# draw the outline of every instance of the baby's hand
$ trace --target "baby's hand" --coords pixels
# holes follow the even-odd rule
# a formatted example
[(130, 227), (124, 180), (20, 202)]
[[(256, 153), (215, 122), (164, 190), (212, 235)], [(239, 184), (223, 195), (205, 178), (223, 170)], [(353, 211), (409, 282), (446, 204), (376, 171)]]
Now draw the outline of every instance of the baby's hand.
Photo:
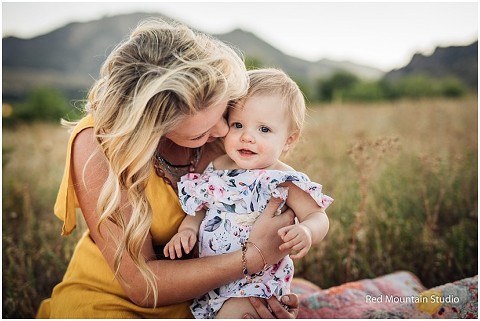
[(165, 245), (164, 249), (164, 253), (165, 257), (170, 257), (171, 259), (180, 258), (182, 257), (182, 247), (185, 254), (190, 253), (194, 246), (197, 240), (196, 233), (192, 230), (188, 229), (179, 232), (173, 236), (171, 240)]
[(281, 251), (290, 249), (290, 257), (293, 259), (298, 259), (306, 255), (312, 244), (312, 238), (310, 229), (300, 223), (284, 227), (279, 229), (278, 233), (284, 242), (279, 248)]

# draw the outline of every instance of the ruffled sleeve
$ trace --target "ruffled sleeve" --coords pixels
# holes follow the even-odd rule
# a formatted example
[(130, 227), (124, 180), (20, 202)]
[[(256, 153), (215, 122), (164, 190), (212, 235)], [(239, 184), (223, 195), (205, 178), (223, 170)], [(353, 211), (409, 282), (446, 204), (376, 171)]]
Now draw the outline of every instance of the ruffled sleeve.
[(268, 184), (268, 188), (266, 190), (267, 195), (270, 194), (274, 195), (275, 191), (281, 188), (277, 185), (287, 182), (291, 182), (304, 191), (310, 195), (321, 208), (325, 209), (335, 200), (327, 195), (323, 194), (322, 189), (322, 185), (311, 181), (308, 176), (303, 173), (294, 171), (282, 172), (274, 172), (269, 175), (275, 176), (273, 178), (266, 176), (267, 181), (263, 184)]
[(181, 177), (179, 182), (177, 183), (179, 200), (180, 200), (180, 204), (185, 213), (189, 215), (195, 215), (195, 212), (200, 210), (208, 203), (210, 199), (210, 195), (212, 191), (209, 188), (209, 175), (205, 173), (203, 174), (194, 173), (190, 173)]
[(316, 202), (321, 208), (325, 209), (335, 200), (329, 196), (322, 193), (322, 185), (319, 184), (314, 182), (310, 182), (292, 181), (293, 183), (301, 189), (308, 193)]
[(196, 211), (206, 208), (242, 214), (248, 214), (254, 212), (263, 212), (272, 196), (281, 199), (285, 202), (288, 194), (288, 189), (279, 185), (286, 182), (292, 182), (311, 196), (319, 206), (325, 209), (332, 203), (333, 199), (322, 193), (322, 186), (317, 183), (311, 182), (305, 174), (295, 171), (261, 170), (244, 170), (240, 169), (230, 170), (215, 170), (211, 163), (203, 174), (191, 173), (181, 177), (178, 187), (179, 199), (183, 210), (190, 215), (195, 215)]
[(77, 135), (83, 130), (94, 126), (94, 121), (92, 115), (88, 115), (82, 119), (73, 130), (68, 143), (65, 167), (63, 176), (57, 196), (57, 198), (54, 207), (54, 212), (57, 217), (63, 220), (62, 235), (68, 235), (76, 228), (76, 210), (79, 206), (74, 187), (73, 180), (70, 168), (71, 162), (71, 154), (73, 142)]
[(186, 214), (195, 216), (195, 212), (205, 208), (215, 209), (221, 211), (240, 212), (248, 210), (245, 204), (245, 195), (238, 191), (238, 187), (234, 178), (246, 172), (245, 170), (215, 170), (211, 162), (202, 174), (194, 173), (190, 173), (182, 176), (177, 186), (180, 203)]

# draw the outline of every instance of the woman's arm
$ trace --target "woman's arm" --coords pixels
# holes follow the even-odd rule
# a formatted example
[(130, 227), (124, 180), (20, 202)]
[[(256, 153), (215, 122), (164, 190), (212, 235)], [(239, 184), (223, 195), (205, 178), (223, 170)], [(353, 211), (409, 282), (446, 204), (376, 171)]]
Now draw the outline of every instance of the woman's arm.
[[(167, 305), (186, 301), (199, 296), (213, 289), (243, 277), (241, 251), (216, 256), (187, 260), (157, 260), (152, 245), (151, 237), (149, 235), (142, 248), (142, 254), (146, 259), (148, 265), (157, 277), (158, 299), (155, 303), (151, 292), (144, 301), (147, 290), (147, 285), (140, 271), (126, 252), (122, 257), (117, 279), (129, 298), (138, 305), (147, 307)], [(115, 238), (121, 239), (122, 231), (114, 224), (106, 219), (100, 227), (101, 236), (97, 229), (99, 216), (96, 212), (96, 206), (102, 187), (108, 176), (108, 164), (103, 154), (99, 152), (99, 147), (94, 137), (93, 129), (86, 129), (77, 135), (72, 148), (72, 174), (79, 203), (89, 229), (92, 238), (110, 266), (114, 271), (114, 259), (116, 248), (115, 241), (110, 234), (114, 233)], [(279, 204), (279, 201), (271, 201), (265, 212), (265, 216), (254, 225), (250, 239), (261, 248), (268, 263), (272, 264), (288, 253), (278, 249), (282, 242), (277, 233), (279, 228), (293, 223), (293, 214), (290, 210), (287, 215), (275, 216), (274, 214)], [(259, 272), (263, 266), (263, 260), (256, 251), (249, 250), (246, 254), (248, 270), (252, 273)], [(122, 208), (128, 221), (130, 210), (126, 197), (124, 192)]]

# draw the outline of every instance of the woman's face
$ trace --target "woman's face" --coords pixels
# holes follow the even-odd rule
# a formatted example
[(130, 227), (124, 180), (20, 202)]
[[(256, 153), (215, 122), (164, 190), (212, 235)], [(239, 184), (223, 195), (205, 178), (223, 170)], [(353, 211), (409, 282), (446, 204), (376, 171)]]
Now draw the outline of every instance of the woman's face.
[(187, 118), (178, 126), (173, 130), (164, 136), (176, 144), (183, 147), (194, 148), (202, 146), (207, 142), (211, 142), (220, 137), (224, 137), (228, 131), (228, 126), (225, 117), (224, 118), (227, 108), (227, 101), (223, 101), (215, 105), (213, 105), (194, 115)]

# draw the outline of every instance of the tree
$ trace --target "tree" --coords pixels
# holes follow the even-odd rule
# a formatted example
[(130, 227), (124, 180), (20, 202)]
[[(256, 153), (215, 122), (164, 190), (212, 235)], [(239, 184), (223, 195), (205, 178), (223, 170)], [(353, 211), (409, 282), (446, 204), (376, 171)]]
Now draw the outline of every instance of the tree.
[(245, 59), (245, 65), (248, 71), (249, 70), (256, 69), (264, 67), (264, 65), (261, 59), (255, 56), (246, 56)]
[(358, 78), (354, 75), (348, 72), (342, 71), (336, 73), (326, 80), (322, 81), (322, 80), (318, 81), (318, 85), (317, 86), (320, 100), (325, 101), (341, 101), (343, 96), (347, 90), (351, 89), (355, 84), (359, 82)]
[(76, 111), (70, 107), (66, 98), (55, 89), (47, 87), (41, 87), (35, 89), (28, 95), (26, 100), (24, 103), (20, 103), (13, 107), (13, 111), (11, 115), (8, 119), (8, 122), (14, 123), (19, 121), (30, 122), (38, 120), (45, 121), (54, 121), (58, 122), (61, 118), (72, 114), (76, 115)]

